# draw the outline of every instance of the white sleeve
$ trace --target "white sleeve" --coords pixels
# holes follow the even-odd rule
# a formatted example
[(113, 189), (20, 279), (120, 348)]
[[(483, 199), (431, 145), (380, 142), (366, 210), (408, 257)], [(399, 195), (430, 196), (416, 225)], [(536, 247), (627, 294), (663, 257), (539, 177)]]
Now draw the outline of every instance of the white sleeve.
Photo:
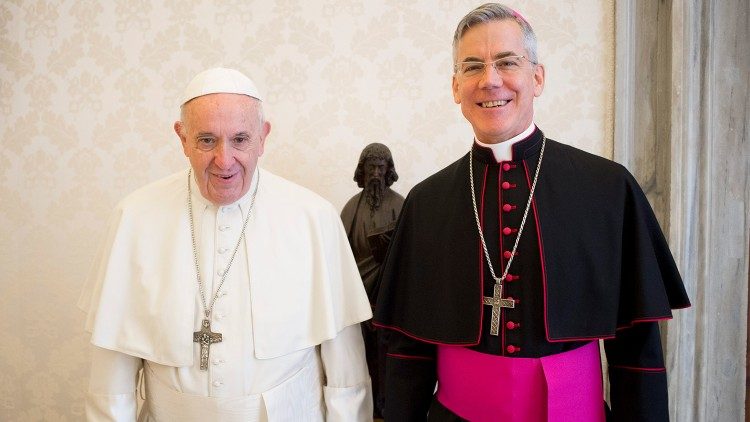
[(340, 421), (372, 421), (373, 411), (373, 405), (371, 385), (366, 363), (364, 343), (362, 337), (360, 324), (355, 324), (345, 328), (333, 339), (323, 342), (320, 347), (321, 358), (327, 382), (323, 389), (326, 407), (326, 418), (327, 422)]
[(86, 415), (87, 421), (123, 421), (132, 422), (136, 420), (137, 413), (136, 389), (138, 373), (142, 366), (142, 359), (121, 353), (94, 346), (88, 392), (86, 396)]

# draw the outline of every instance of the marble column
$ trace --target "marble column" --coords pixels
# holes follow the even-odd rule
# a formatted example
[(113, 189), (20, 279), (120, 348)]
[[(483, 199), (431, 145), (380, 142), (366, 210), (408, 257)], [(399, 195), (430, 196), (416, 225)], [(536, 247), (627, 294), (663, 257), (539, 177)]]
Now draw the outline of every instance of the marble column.
[(744, 421), (747, 338), (749, 244), (748, 204), (750, 200), (750, 40), (750, 3), (746, 0), (674, 0), (647, 1), (627, 0), (617, 2), (615, 159), (627, 166), (643, 186), (667, 235), (693, 304), (692, 308), (675, 312), (675, 318), (662, 326), (669, 379), (670, 413), (673, 421)]

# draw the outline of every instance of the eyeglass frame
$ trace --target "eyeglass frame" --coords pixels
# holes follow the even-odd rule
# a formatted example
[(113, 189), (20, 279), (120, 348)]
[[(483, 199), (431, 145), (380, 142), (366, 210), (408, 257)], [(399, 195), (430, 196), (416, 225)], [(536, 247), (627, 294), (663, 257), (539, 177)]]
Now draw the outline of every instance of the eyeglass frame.
[[(524, 55), (507, 55), (488, 62), (476, 61), (472, 60), (460, 62), (454, 64), (454, 73), (455, 73), (464, 77), (474, 77), (483, 75), (487, 68), (488, 64), (491, 64), (493, 69), (499, 74), (507, 74), (507, 71), (512, 69), (502, 69), (497, 67), (497, 64), (503, 60), (514, 59), (526, 60), (533, 65), (538, 65), (538, 62), (533, 61)], [(461, 72), (459, 71), (459, 67), (466, 64), (482, 64), (481, 72), (479, 69), (476, 74), (466, 75), (465, 71)]]

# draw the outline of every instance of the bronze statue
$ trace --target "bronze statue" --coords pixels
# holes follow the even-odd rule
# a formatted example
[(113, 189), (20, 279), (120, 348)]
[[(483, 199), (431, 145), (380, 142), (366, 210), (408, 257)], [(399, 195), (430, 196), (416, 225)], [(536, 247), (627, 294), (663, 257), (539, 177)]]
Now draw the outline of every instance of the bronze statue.
[(387, 146), (379, 143), (372, 143), (364, 148), (360, 156), (354, 179), (362, 191), (350, 199), (344, 207), (341, 216), (367, 292), (370, 294), (375, 283), (377, 271), (386, 251), (388, 242), (404, 201), (403, 197), (389, 187), (398, 179), (391, 153)]
[[(366, 290), (374, 306), (375, 297), (373, 293), (379, 269), (384, 257), (404, 201), (404, 197), (389, 188), (398, 178), (391, 153), (387, 146), (380, 143), (372, 143), (363, 149), (354, 175), (354, 179), (362, 191), (350, 199), (344, 207), (341, 215), (344, 226)], [(374, 417), (381, 418), (384, 398), (383, 386), (385, 365), (384, 346), (385, 340), (379, 332), (375, 331), (370, 323), (363, 323), (363, 336), (365, 344), (368, 367), (372, 381), (374, 405)]]

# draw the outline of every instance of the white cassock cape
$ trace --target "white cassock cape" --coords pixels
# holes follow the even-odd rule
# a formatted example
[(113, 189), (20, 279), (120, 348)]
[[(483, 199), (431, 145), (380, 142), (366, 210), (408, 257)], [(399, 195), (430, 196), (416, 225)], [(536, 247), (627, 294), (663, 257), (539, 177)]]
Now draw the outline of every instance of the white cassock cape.
[[(252, 364), (243, 361), (239, 371), (223, 368), (224, 374), (238, 373), (240, 387), (230, 390), (240, 394), (257, 393), (270, 420), (319, 420), (323, 413), (330, 419), (355, 420), (371, 417), (370, 387), (357, 323), (372, 317), (370, 307), (336, 209), (316, 194), (268, 172), (259, 170), (248, 193), (239, 202), (239, 206), (215, 207), (209, 227), (201, 223), (201, 215), (212, 206), (200, 194), (193, 181), (193, 211), (196, 218), (196, 232), (201, 257), (201, 272), (206, 288), (206, 299), (209, 303), (221, 277), (213, 277), (215, 249), (228, 258), (218, 239), (226, 228), (237, 242), (240, 227), (220, 224), (221, 212), (236, 210), (238, 223), (244, 219), (252, 190), (261, 178), (245, 237), (222, 290), (229, 289), (245, 295), (232, 298), (249, 302), (249, 306), (237, 305), (245, 310), (228, 316), (217, 313), (224, 298), (220, 297), (212, 315), (212, 330), (224, 332), (224, 342), (211, 345), (212, 358), (220, 347), (231, 347)], [(195, 395), (226, 396), (212, 376), (221, 372), (217, 367), (198, 372), (198, 347), (192, 335), (203, 318), (195, 274), (187, 208), (187, 171), (182, 171), (140, 189), (125, 198), (116, 208), (102, 253), (82, 294), (78, 305), (88, 313), (85, 326), (95, 347), (95, 357), (104, 355), (111, 368), (126, 359), (143, 359), (148, 398), (149, 385), (160, 378), (169, 385), (158, 394), (159, 400), (169, 401), (172, 390)], [(312, 415), (293, 405), (312, 389), (299, 384), (313, 380), (322, 386), (326, 410)], [(244, 323), (248, 326), (241, 346), (227, 333)], [(267, 384), (257, 382), (257, 377), (270, 378), (268, 391), (248, 391)], [(219, 231), (204, 240), (206, 230), (213, 231), (214, 223)], [(110, 377), (128, 379), (116, 368)], [(95, 362), (92, 374), (102, 375)], [(184, 407), (176, 397), (175, 407)], [(112, 413), (122, 404), (111, 405)], [(207, 409), (212, 403), (198, 406)]]

